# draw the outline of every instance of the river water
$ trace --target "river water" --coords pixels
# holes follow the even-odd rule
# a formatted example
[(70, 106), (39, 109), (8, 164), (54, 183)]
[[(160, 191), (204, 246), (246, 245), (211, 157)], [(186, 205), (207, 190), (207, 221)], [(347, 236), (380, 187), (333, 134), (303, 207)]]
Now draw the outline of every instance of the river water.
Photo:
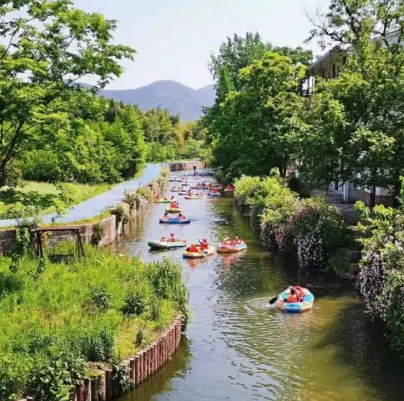
[[(224, 400), (247, 401), (251, 400), (354, 401), (391, 401), (404, 399), (404, 365), (389, 352), (381, 332), (370, 323), (364, 312), (363, 304), (346, 282), (298, 274), (294, 264), (281, 261), (262, 247), (246, 219), (239, 214), (230, 198), (207, 200), (180, 200), (180, 205), (191, 220), (191, 224), (182, 226), (161, 226), (157, 221), (164, 213), (165, 205), (153, 205), (145, 216), (130, 228), (130, 232), (113, 247), (115, 251), (139, 255), (147, 261), (169, 257), (181, 262), (188, 285), (193, 316), (182, 345), (169, 363), (154, 376), (126, 397), (123, 401), (185, 401)], [(215, 245), (224, 237), (238, 235), (247, 241), (248, 249), (245, 253), (227, 256), (215, 255), (199, 261), (182, 260), (182, 250), (159, 253), (149, 251), (146, 241), (167, 235), (172, 232), (191, 241), (206, 237)], [(290, 284), (309, 285), (316, 298), (313, 311), (302, 315), (288, 315), (266, 307), (268, 300)]]

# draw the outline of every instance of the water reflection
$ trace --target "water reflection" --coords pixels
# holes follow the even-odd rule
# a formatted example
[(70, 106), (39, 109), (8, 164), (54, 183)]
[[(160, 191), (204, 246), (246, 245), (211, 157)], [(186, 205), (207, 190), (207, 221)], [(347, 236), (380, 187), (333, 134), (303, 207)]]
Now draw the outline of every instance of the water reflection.
[[(188, 344), (186, 350), (182, 349), (166, 367), (127, 399), (136, 401), (163, 400), (190, 401), (226, 399), (240, 401), (259, 400), (348, 401), (394, 401), (403, 399), (404, 384), (400, 377), (404, 367), (394, 356), (387, 352), (380, 332), (372, 326), (364, 312), (362, 302), (344, 281), (330, 282), (320, 275), (297, 271), (293, 261), (285, 262), (265, 251), (250, 228), (248, 223), (235, 209), (230, 198), (201, 201), (179, 202), (193, 222), (189, 225), (177, 226), (158, 225), (158, 218), (164, 213), (164, 205), (153, 205), (145, 216), (132, 225), (129, 232), (116, 247), (117, 251), (140, 255), (146, 261), (160, 259), (168, 256), (182, 263), (190, 291), (190, 303), (193, 310), (193, 319), (187, 331)], [(222, 237), (239, 235), (248, 242), (247, 252), (231, 255), (217, 255), (201, 260), (182, 260), (182, 249), (165, 252), (150, 252), (146, 241), (167, 235), (172, 232), (191, 241), (205, 237), (215, 245)], [(304, 285), (309, 283), (316, 298), (313, 311), (302, 315), (288, 315), (266, 307), (268, 299), (277, 294), (288, 285), (297, 282)], [(188, 359), (185, 368), (179, 363), (186, 355)]]
[(128, 401), (149, 400), (156, 394), (163, 394), (175, 391), (176, 387), (176, 381), (184, 378), (190, 369), (191, 365), (192, 355), (190, 351), (191, 342), (185, 338), (184, 338), (179, 349), (174, 353), (171, 359), (164, 368), (160, 370), (148, 380), (140, 386), (135, 389), (125, 400)]

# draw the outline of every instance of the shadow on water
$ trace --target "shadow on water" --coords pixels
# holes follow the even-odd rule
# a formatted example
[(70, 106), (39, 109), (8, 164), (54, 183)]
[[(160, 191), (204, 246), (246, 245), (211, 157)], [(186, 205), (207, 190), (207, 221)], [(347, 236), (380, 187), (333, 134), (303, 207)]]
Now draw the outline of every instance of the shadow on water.
[[(232, 199), (219, 199), (197, 202), (180, 200), (180, 204), (193, 222), (183, 227), (168, 227), (157, 224), (164, 211), (164, 205), (153, 205), (146, 214), (131, 225), (122, 241), (115, 246), (116, 251), (138, 255), (146, 261), (170, 257), (182, 264), (190, 294), (190, 305), (193, 310), (193, 319), (186, 332), (189, 340), (163, 369), (129, 396), (125, 401), (191, 401), (227, 399), (237, 401), (269, 400), (330, 401), (392, 401), (404, 399), (404, 381), (399, 379), (404, 366), (388, 351), (381, 332), (365, 316), (363, 303), (356, 295), (349, 283), (324, 276), (322, 272), (298, 272), (294, 260), (281, 259), (267, 252), (261, 245), (258, 237), (250, 228), (249, 223), (233, 206)], [(240, 236), (248, 242), (247, 252), (233, 255), (216, 255), (200, 260), (182, 260), (182, 250), (155, 253), (148, 250), (147, 241), (169, 235), (171, 231), (191, 242), (206, 237), (215, 245), (224, 237)], [(275, 309), (267, 309), (268, 300), (290, 285), (297, 283), (309, 286), (316, 298), (313, 311), (302, 315), (287, 315)]]
[(144, 383), (132, 391), (129, 395), (122, 399), (122, 401), (133, 401), (150, 400), (156, 394), (164, 394), (175, 390), (175, 383), (176, 379), (183, 379), (190, 369), (191, 365), (192, 355), (190, 351), (190, 341), (183, 337), (180, 347), (173, 355), (166, 365)]
[(390, 350), (380, 322), (372, 322), (370, 317), (366, 316), (365, 306), (360, 298), (351, 296), (347, 299), (341, 299), (341, 295), (323, 296), (328, 299), (334, 297), (344, 302), (344, 306), (333, 312), (333, 318), (328, 327), (317, 327), (316, 340), (313, 345), (316, 352), (333, 359), (333, 363), (346, 367), (350, 371), (354, 372), (351, 376), (356, 376), (361, 381), (368, 392), (367, 399), (385, 401), (404, 400), (404, 383), (402, 376), (404, 369), (404, 361), (400, 360), (396, 354)]

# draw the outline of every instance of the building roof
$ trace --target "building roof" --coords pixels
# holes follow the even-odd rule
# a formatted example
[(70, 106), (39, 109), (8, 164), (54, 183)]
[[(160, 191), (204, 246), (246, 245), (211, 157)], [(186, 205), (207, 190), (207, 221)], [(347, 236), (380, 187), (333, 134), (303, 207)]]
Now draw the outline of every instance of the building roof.
[[(340, 46), (335, 46), (335, 47), (328, 51), (324, 54), (315, 60), (308, 68), (308, 70), (311, 70), (315, 68), (323, 61), (332, 55), (332, 53), (336, 51), (337, 50), (344, 51), (338, 47)], [(398, 29), (391, 32), (386, 35), (387, 38), (391, 38), (398, 35), (400, 31), (400, 29)], [(372, 39), (373, 43), (374, 42), (381, 36), (377, 36)], [(352, 48), (353, 47), (350, 47), (345, 50), (349, 52)]]

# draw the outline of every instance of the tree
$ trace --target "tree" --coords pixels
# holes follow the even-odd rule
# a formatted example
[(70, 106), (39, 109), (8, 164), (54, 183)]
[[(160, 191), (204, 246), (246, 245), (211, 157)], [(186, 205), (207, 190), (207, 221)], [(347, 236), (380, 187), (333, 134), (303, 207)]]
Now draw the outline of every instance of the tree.
[(281, 175), (285, 176), (287, 167), (295, 151), (300, 135), (308, 128), (302, 119), (305, 101), (299, 94), (299, 85), (305, 73), (305, 67), (301, 64), (296, 66), (290, 58), (274, 52), (268, 52), (261, 60), (257, 60), (239, 72), (238, 80), (239, 90), (232, 92), (226, 96), (226, 100), (219, 105), (220, 113), (212, 120), (209, 129), (215, 133), (213, 145), (214, 166), (222, 170), (223, 178), (228, 181), (243, 174), (252, 175), (267, 175), (273, 167), (278, 167)]
[[(341, 75), (336, 80), (320, 84), (319, 89), (313, 99), (314, 104), (322, 102), (326, 99), (336, 104), (340, 112), (339, 117), (340, 121), (327, 134), (334, 138), (335, 148), (335, 155), (341, 158), (339, 164), (341, 173), (349, 180), (371, 190), (370, 206), (375, 206), (375, 186), (392, 188), (394, 194), (398, 195), (400, 187), (400, 177), (404, 172), (404, 166), (401, 161), (404, 155), (404, 115), (402, 106), (404, 99), (404, 49), (402, 45), (404, 37), (404, 4), (395, 0), (364, 0), (359, 2), (355, 0), (332, 0), (328, 12), (320, 16), (310, 38), (317, 38), (322, 45), (331, 45), (343, 49), (349, 48), (349, 59)], [(320, 124), (315, 126), (315, 131), (319, 132), (326, 113), (323, 107), (322, 117), (315, 117)]]
[(98, 77), (97, 88), (103, 88), (113, 76), (118, 76), (123, 72), (119, 62), (125, 58), (133, 59), (134, 51), (128, 47), (112, 44), (112, 34), (116, 26), (116, 21), (106, 19), (101, 14), (90, 14), (75, 8), (70, 0), (23, 0), (19, 1), (4, 1), (0, 7), (0, 33), (3, 39), (0, 48), (0, 186), (6, 181), (6, 168), (9, 162), (23, 151), (30, 141), (36, 127), (52, 124), (60, 118), (59, 112), (72, 94), (86, 90), (75, 84), (88, 74)]
[(258, 33), (247, 32), (244, 38), (234, 33), (232, 38), (228, 37), (226, 41), (221, 44), (218, 55), (212, 54), (209, 66), (211, 74), (217, 83), (221, 77), (223, 80), (223, 69), (225, 68), (231, 82), (235, 89), (238, 89), (238, 84), (239, 80), (238, 73), (241, 69), (246, 67), (251, 64), (254, 60), (262, 58), (266, 52), (272, 49), (272, 45), (269, 43), (264, 43)]

